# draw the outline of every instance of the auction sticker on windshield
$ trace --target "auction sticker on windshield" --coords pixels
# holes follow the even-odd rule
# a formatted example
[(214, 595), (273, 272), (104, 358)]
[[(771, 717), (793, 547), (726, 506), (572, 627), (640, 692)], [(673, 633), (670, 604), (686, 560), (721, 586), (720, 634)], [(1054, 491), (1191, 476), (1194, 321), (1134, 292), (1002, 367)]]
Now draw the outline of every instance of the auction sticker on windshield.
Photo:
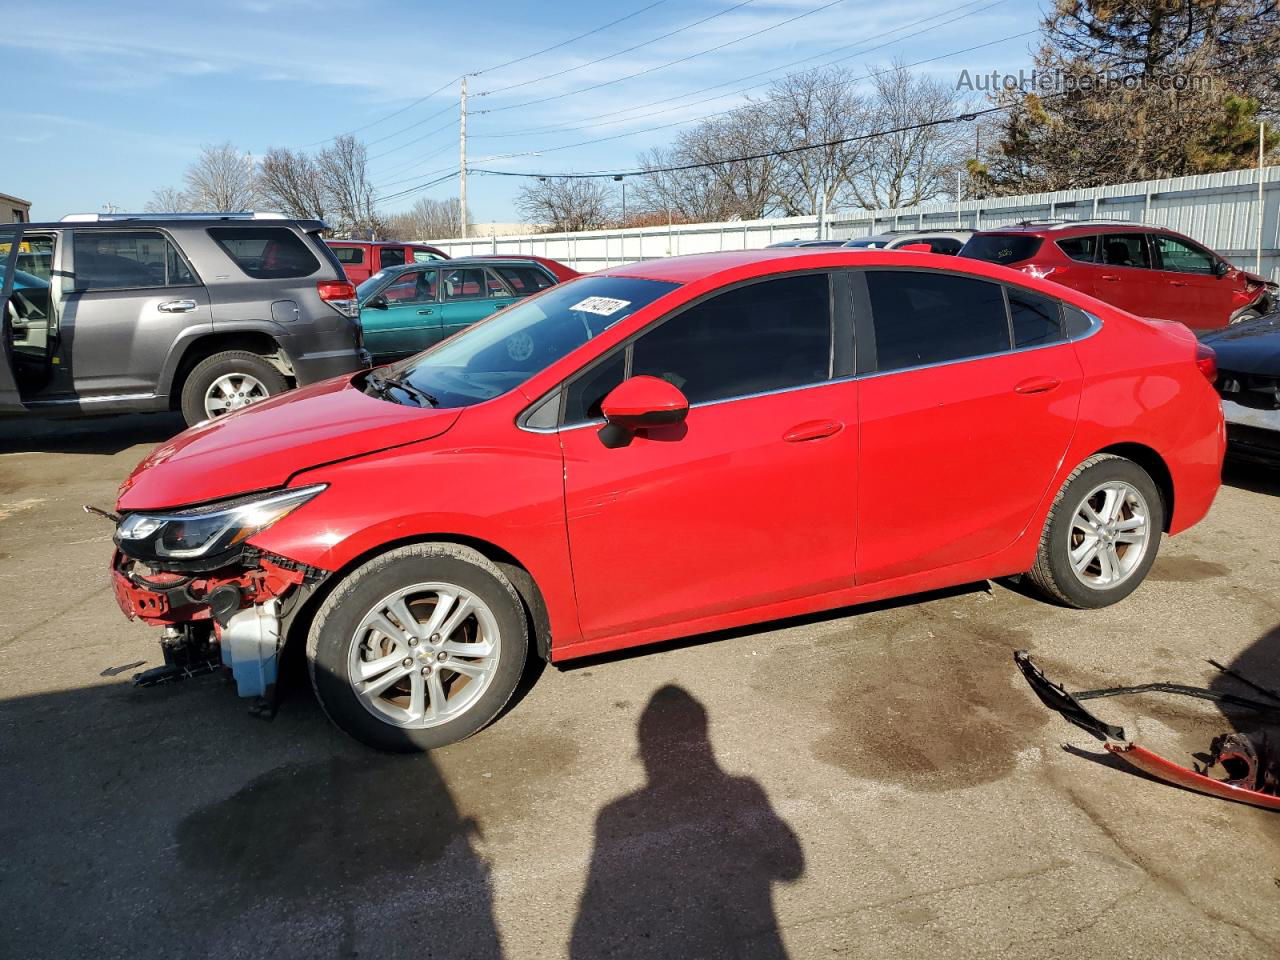
[(603, 316), (609, 316), (630, 305), (631, 301), (599, 296), (592, 296), (584, 299), (570, 307), (571, 310), (587, 312)]

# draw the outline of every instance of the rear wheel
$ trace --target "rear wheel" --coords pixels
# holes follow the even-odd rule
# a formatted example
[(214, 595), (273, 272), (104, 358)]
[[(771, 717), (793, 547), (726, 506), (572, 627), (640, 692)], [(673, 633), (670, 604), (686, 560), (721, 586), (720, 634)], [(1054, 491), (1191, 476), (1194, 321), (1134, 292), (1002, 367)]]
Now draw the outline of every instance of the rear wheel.
[(224, 415), (288, 390), (286, 378), (262, 356), (248, 351), (232, 350), (211, 355), (193, 368), (182, 387), (181, 408), (188, 425)]
[(1152, 478), (1136, 463), (1114, 455), (1102, 454), (1087, 459), (1072, 473), (1058, 493), (1047, 519), (1035, 564), (1028, 577), (1048, 597), (1075, 608), (1099, 608), (1118, 602), (1138, 588), (1156, 558), (1164, 523), (1164, 503)]
[(476, 550), (453, 544), (420, 544), (389, 551), (356, 569), (341, 582), (317, 612), (308, 639), (308, 659), (313, 687), (326, 714), (337, 726), (356, 739), (379, 749), (406, 752), (428, 750), (464, 739), (486, 726), (510, 699), (523, 673), (528, 646), (527, 619), (519, 595), (498, 568)]

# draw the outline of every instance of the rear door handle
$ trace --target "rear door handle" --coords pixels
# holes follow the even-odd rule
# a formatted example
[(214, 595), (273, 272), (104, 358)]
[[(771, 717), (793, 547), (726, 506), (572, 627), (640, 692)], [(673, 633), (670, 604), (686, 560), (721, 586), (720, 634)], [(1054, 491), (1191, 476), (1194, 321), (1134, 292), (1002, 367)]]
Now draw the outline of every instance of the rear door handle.
[(832, 420), (814, 420), (801, 423), (793, 427), (782, 436), (785, 442), (801, 442), (819, 439), (831, 436), (843, 429), (844, 423)]
[(157, 309), (162, 312), (171, 313), (179, 313), (190, 312), (196, 309), (197, 305), (196, 301), (187, 299), (162, 302), (158, 304)]
[(1060, 385), (1061, 381), (1050, 377), (1032, 377), (1018, 383), (1014, 388), (1017, 393), (1026, 395), (1049, 392), (1055, 389)]
[(1117, 281), (1121, 278), (1117, 275), (1104, 274), (1100, 276), (1102, 280), (1111, 281)]
[(432, 309), (422, 309), (418, 311), (418, 315), (432, 315), (435, 311)]

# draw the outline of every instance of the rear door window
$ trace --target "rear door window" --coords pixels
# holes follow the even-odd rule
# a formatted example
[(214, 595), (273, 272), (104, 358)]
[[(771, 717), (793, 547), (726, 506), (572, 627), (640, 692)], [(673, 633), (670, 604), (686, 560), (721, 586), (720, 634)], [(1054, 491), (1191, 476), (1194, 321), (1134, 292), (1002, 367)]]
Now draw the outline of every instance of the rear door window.
[(161, 232), (151, 230), (115, 231), (77, 230), (73, 232), (75, 289), (79, 291), (189, 285), (197, 282), (190, 268), (169, 240)]
[(360, 265), (364, 263), (364, 249), (359, 247), (353, 247), (341, 246), (331, 248), (334, 252), (339, 262), (345, 265)]
[(1007, 288), (1008, 297), (1015, 347), (1021, 348), (1037, 346), (1060, 342), (1064, 339), (1060, 305), (1058, 301), (1033, 292), (1016, 288)]
[(210, 227), (206, 232), (245, 274), (256, 279), (286, 279), (310, 276), (320, 268), (320, 262), (305, 242), (290, 229), (283, 227)]
[(1061, 239), (1057, 241), (1057, 246), (1066, 256), (1073, 260), (1091, 263), (1095, 261), (1099, 238), (1095, 235), (1088, 235)]
[(532, 294), (554, 285), (554, 280), (539, 268), (528, 266), (496, 266), (495, 270), (519, 296), (523, 296)]
[(876, 343), (877, 369), (883, 372), (1004, 352), (1010, 350), (1010, 335), (1003, 290), (999, 284), (976, 279), (921, 271), (866, 271)]
[(403, 265), (406, 261), (405, 250), (399, 247), (385, 247), (380, 249), (380, 266), (384, 268), (391, 266)]
[(1016, 263), (1029, 259), (1039, 251), (1043, 241), (1041, 237), (1027, 234), (980, 234), (970, 238), (960, 251), (959, 256), (1005, 265)]
[(482, 299), (486, 297), (486, 282), (485, 271), (479, 268), (465, 268), (446, 272), (444, 276), (444, 299), (448, 302), (475, 299)]
[(1147, 268), (1151, 266), (1144, 234), (1136, 232), (1104, 235), (1102, 239), (1101, 261), (1109, 266)]

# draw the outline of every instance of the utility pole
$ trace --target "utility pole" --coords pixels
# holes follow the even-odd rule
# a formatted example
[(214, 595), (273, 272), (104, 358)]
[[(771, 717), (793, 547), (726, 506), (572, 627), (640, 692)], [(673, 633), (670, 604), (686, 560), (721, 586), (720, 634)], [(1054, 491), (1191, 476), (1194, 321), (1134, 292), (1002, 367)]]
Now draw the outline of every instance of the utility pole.
[(626, 186), (625, 181), (622, 175), (614, 175), (613, 180), (620, 183), (621, 189), (621, 226), (625, 229), (626, 221)]
[(962, 178), (963, 176), (962, 171), (958, 168), (956, 174), (956, 201), (957, 229), (962, 228), (961, 205), (963, 182)]
[(459, 172), (459, 186), (461, 237), (465, 239), (468, 235), (467, 212), (467, 156), (466, 152), (467, 144), (466, 140), (467, 134), (466, 128), (467, 116), (467, 76), (463, 75), (461, 79), (460, 106), (460, 149)]
[(1258, 177), (1258, 206), (1255, 269), (1256, 274), (1262, 275), (1262, 254), (1265, 212), (1264, 201), (1264, 183), (1265, 121), (1259, 121)]

